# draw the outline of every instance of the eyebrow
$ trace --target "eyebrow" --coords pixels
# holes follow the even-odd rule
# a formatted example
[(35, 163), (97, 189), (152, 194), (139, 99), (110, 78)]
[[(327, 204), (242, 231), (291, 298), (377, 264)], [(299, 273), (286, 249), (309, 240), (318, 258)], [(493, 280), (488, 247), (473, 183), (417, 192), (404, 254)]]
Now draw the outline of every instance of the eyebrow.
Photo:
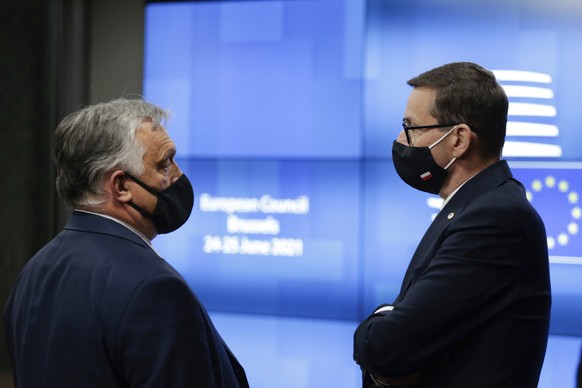
[(160, 157), (155, 159), (157, 160), (156, 164), (160, 165), (164, 163), (168, 160), (173, 160), (177, 152), (176, 147), (174, 146), (170, 148), (169, 148), (162, 153), (157, 155)]
[(175, 156), (177, 152), (176, 147), (173, 147), (169, 149), (168, 150), (163, 156), (163, 159), (174, 159)]

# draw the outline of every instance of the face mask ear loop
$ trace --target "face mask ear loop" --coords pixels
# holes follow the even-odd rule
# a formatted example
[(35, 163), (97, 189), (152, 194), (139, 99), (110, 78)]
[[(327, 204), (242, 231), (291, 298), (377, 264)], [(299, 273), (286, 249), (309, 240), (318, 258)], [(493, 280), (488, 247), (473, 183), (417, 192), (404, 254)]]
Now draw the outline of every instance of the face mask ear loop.
[(451, 158), (453, 159), (443, 168), (446, 170), (450, 167), (457, 158), (455, 157)]
[[(125, 175), (136, 183), (150, 193), (158, 197), (158, 193), (153, 190), (143, 182), (131, 174), (126, 171), (123, 171)], [(131, 201), (127, 203), (137, 211), (143, 216), (149, 218), (153, 217), (152, 216), (152, 215), (144, 209), (137, 205)]]
[(130, 201), (128, 204), (137, 211), (143, 216), (146, 217), (151, 218), (151, 214), (142, 208)]
[(159, 193), (147, 185), (136, 177), (126, 171), (124, 171), (124, 173), (125, 175), (136, 183), (150, 193), (156, 196), (158, 196)]
[(453, 126), (452, 128), (439, 139), (434, 143), (427, 148), (431, 149), (433, 148), (437, 145), (443, 141), (456, 127), (457, 126)]

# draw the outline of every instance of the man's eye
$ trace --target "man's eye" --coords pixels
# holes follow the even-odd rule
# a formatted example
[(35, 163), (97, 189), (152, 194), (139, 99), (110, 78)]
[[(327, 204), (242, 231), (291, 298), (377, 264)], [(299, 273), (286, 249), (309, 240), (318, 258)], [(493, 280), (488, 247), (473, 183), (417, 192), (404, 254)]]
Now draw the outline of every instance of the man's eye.
[(169, 173), (170, 167), (170, 163), (168, 163), (170, 162), (166, 163), (160, 167), (160, 170), (165, 174)]

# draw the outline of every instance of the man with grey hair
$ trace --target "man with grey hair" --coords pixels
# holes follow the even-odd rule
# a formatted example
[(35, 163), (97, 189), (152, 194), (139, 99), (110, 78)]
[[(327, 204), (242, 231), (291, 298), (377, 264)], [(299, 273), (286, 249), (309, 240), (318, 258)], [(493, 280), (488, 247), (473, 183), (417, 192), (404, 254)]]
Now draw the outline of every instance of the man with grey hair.
[(66, 227), (28, 262), (19, 277), (5, 308), (4, 320), (16, 387), (248, 387), (245, 372), (218, 333), (203, 306), (182, 278), (152, 247), (151, 240), (157, 235), (174, 231), (187, 221), (193, 207), (194, 197), (192, 186), (175, 161), (176, 147), (162, 124), (168, 114), (158, 107), (139, 99), (120, 99), (87, 107), (69, 115), (60, 123), (55, 132), (54, 153), (57, 170), (57, 189), (62, 199), (74, 210)]

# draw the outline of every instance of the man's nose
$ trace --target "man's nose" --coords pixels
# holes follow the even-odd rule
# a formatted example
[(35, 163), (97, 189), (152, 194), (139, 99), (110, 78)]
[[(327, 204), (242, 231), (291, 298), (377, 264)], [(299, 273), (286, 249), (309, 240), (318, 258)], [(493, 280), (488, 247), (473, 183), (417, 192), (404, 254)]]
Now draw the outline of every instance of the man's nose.
[(405, 134), (404, 130), (401, 130), (396, 140), (398, 142), (405, 145), (409, 145)]
[(171, 173), (171, 183), (173, 183), (180, 178), (183, 174), (182, 170), (180, 168), (176, 162), (174, 162)]

